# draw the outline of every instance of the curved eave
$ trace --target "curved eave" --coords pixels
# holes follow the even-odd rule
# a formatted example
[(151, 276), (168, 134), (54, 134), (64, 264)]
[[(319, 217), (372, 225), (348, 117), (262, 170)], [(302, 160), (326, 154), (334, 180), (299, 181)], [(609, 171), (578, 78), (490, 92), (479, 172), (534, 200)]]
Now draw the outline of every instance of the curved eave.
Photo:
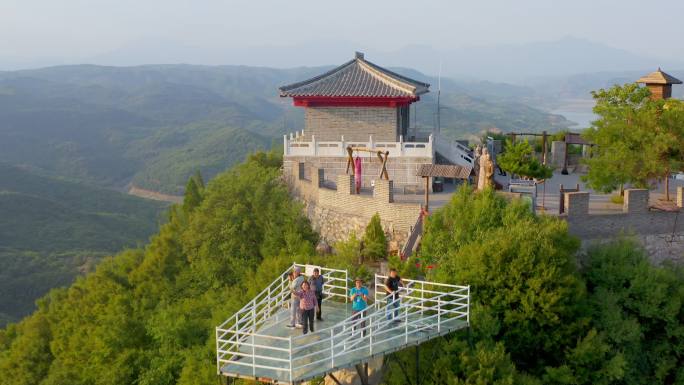
[(303, 107), (387, 107), (394, 108), (408, 105), (420, 99), (419, 96), (395, 97), (315, 97), (302, 97), (296, 96), (292, 98), (294, 106)]

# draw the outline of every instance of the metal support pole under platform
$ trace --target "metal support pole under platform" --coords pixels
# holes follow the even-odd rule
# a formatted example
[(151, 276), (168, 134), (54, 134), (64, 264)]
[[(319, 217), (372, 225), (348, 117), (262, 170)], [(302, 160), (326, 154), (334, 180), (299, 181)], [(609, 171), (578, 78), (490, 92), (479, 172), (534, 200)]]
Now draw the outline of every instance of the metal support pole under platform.
[(341, 385), (342, 385), (340, 381), (331, 373), (328, 374), (329, 378), (330, 378), (336, 383), (334, 384)]
[(419, 344), (415, 346), (415, 350), (416, 370), (416, 385), (420, 385), (420, 381), (419, 364)]
[(368, 363), (364, 363), (363, 365), (359, 364), (356, 364), (355, 366), (361, 382), (361, 385), (369, 385), (368, 372)]

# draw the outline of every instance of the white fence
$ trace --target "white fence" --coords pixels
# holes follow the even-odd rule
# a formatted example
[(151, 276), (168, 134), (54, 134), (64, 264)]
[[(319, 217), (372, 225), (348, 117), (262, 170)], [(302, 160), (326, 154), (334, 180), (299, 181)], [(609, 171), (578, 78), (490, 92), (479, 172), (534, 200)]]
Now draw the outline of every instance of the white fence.
[[(348, 278), (346, 270), (333, 269), (309, 265), (303, 265), (295, 263), (278, 277), (265, 289), (228, 319), (216, 328), (217, 370), (220, 374), (221, 365), (229, 363), (233, 364), (251, 366), (254, 376), (258, 367), (268, 368), (268, 365), (256, 365), (256, 358), (278, 362), (290, 362), (278, 356), (278, 352), (291, 352), (279, 346), (284, 341), (291, 343), (292, 338), (286, 338), (257, 333), (258, 330), (268, 322), (278, 322), (278, 312), (290, 301), (290, 295), (288, 274), (295, 266), (299, 266), (306, 273), (316, 267), (320, 268), (320, 273), (325, 277), (325, 281), (323, 290), (327, 298), (341, 298), (344, 302), (348, 302)], [(277, 353), (272, 356), (255, 354), (256, 348), (272, 353)], [(238, 361), (238, 358), (251, 357), (251, 363)], [(251, 353), (243, 351), (246, 346)]]
[[(399, 288), (399, 298), (387, 300), (383, 287), (386, 276), (374, 275), (375, 301), (365, 312), (353, 315), (330, 327), (305, 335), (278, 337), (256, 333), (259, 327), (265, 323), (273, 310), (281, 308), (289, 296), (287, 271), (232, 317), (216, 328), (217, 368), (219, 374), (223, 365), (238, 365), (249, 370), (254, 378), (259, 378), (260, 372), (267, 370), (281, 373), (283, 381), (300, 381), (305, 376), (319, 375), (360, 362), (375, 354), (397, 350), (411, 343), (419, 343), (454, 329), (469, 326), (470, 286), (460, 286), (413, 280), (404, 280), (406, 287)], [(328, 279), (326, 286), (329, 297), (342, 295), (348, 300), (347, 271), (322, 268), (322, 272)], [(399, 316), (394, 318), (395, 308)]]
[(438, 133), (436, 139), (436, 151), (453, 163), (466, 167), (474, 167), (474, 160), (470, 153), (470, 149), (459, 142), (454, 140), (450, 140)]
[(296, 134), (284, 135), (284, 156), (312, 156), (347, 157), (347, 146), (360, 147), (380, 151), (389, 151), (389, 157), (422, 157), (431, 159), (434, 157), (433, 140), (433, 136), (430, 135), (427, 142), (404, 142), (401, 135), (398, 142), (375, 142), (370, 135), (368, 142), (352, 141), (346, 141), (342, 136), (340, 141), (317, 141), (315, 136), (311, 136), (311, 141), (304, 141), (300, 132)]

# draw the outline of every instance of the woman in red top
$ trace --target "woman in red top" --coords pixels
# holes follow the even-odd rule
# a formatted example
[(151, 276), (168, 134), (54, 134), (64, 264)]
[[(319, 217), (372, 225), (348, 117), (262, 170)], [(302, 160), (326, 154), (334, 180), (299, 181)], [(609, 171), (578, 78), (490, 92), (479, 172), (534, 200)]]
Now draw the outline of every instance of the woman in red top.
[(301, 287), (302, 289), (295, 294), (300, 298), (300, 309), (302, 313), (303, 327), (303, 334), (307, 334), (309, 330), (312, 332), (314, 331), (314, 314), (318, 307), (317, 298), (314, 290), (311, 290), (310, 285), (307, 281), (303, 281)]

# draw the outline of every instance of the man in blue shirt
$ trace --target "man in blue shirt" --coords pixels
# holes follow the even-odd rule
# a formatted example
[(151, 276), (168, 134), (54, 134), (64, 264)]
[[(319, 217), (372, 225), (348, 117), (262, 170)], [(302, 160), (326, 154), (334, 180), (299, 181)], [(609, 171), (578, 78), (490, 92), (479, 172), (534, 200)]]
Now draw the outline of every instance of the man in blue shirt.
[(352, 302), (352, 321), (355, 331), (360, 326), (363, 330), (363, 336), (366, 336), (365, 323), (365, 310), (368, 305), (368, 300), (369, 292), (367, 288), (363, 286), (363, 280), (358, 276), (355, 280), (355, 286), (350, 291), (349, 295)]

